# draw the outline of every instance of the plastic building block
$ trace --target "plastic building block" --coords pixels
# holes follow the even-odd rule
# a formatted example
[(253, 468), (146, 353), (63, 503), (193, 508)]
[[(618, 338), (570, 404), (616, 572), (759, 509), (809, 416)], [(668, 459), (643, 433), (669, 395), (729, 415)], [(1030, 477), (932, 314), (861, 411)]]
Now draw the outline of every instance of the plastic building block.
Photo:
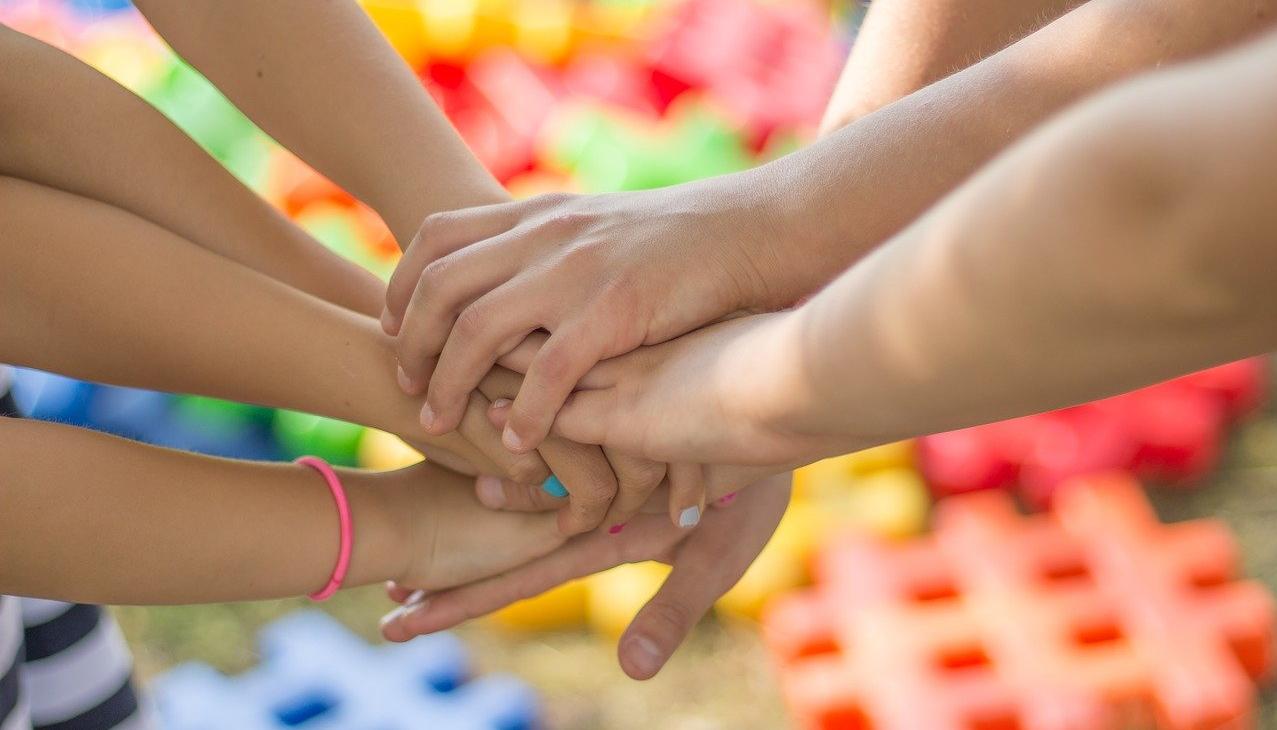
[(565, 583), (535, 597), (514, 603), (495, 612), (490, 619), (505, 630), (527, 632), (552, 631), (579, 627), (585, 624), (590, 590), (588, 581), (578, 580)]
[(359, 444), (358, 453), (358, 462), (361, 467), (379, 471), (393, 470), (403, 468), (421, 462), (423, 456), (396, 436), (380, 431), (369, 429), (364, 434)]
[(307, 454), (318, 456), (335, 465), (354, 466), (358, 463), (359, 444), (365, 429), (357, 425), (324, 417), (293, 411), (282, 410), (277, 412), (273, 427), (273, 432), (287, 457), (294, 458)]
[(919, 461), (923, 472), (937, 497), (974, 490), (1018, 487), (1027, 504), (1039, 507), (1048, 505), (1057, 487), (1074, 476), (1120, 468), (1162, 484), (1193, 484), (1210, 472), (1218, 461), (1227, 425), (1254, 411), (1262, 402), (1265, 388), (1264, 359), (1253, 359), (1222, 366), (1120, 396), (1064, 410), (926, 437), (918, 443)]
[(669, 573), (669, 567), (661, 563), (647, 562), (622, 565), (588, 578), (588, 623), (591, 629), (603, 636), (615, 639), (621, 635), (638, 612), (657, 591)]
[(1149, 724), (1167, 730), (1249, 727), (1253, 719), (1254, 682), (1270, 673), (1274, 608), (1271, 596), (1257, 583), (1235, 580), (1238, 557), (1229, 531), (1217, 521), (1206, 520), (1160, 525), (1135, 481), (1128, 474), (1112, 473), (1081, 478), (1058, 494), (1053, 513), (1021, 517), (1007, 494), (991, 490), (942, 501), (933, 535), (897, 545), (855, 537), (833, 544), (816, 563), (816, 588), (773, 602), (764, 618), (764, 637), (779, 664), (784, 694), (801, 727), (846, 730), (975, 730), (1110, 730)]
[(94, 394), (99, 386), (54, 374), (21, 368), (14, 368), (12, 376), (12, 395), (20, 411), (31, 418), (60, 422), (72, 425), (87, 426), (90, 422), (89, 412)]
[(513, 677), (497, 675), (472, 680), (465, 648), (450, 634), (429, 635), (401, 645), (369, 646), (330, 617), (320, 612), (302, 612), (280, 620), (265, 628), (260, 636), (263, 664), (239, 676), (225, 677), (204, 664), (181, 665), (155, 680), (151, 689), (163, 726), (168, 730), (204, 730), (208, 728), (234, 728), (238, 730), (281, 730), (292, 727), (320, 730), (355, 728), (457, 730), (531, 730), (539, 726), (539, 706), (534, 691)]
[(660, 95), (668, 102), (689, 90), (703, 90), (738, 121), (757, 149), (778, 128), (815, 127), (834, 86), (845, 54), (829, 26), (828, 17), (812, 2), (769, 3), (735, 0), (691, 0), (683, 4), (666, 25), (667, 33), (655, 41), (651, 50), (655, 84)]

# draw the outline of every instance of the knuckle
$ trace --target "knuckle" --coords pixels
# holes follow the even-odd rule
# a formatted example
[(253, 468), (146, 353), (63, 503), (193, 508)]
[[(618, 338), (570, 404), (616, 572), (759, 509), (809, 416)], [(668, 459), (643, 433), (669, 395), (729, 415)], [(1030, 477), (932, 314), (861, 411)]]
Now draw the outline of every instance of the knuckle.
[(436, 292), (443, 286), (455, 264), (453, 257), (444, 257), (430, 262), (423, 267), (419, 278), (422, 294), (430, 295)]
[(483, 332), (489, 318), (485, 307), (477, 303), (472, 303), (461, 311), (457, 319), (455, 326), (459, 334), (468, 339), (474, 337)]
[(560, 385), (571, 376), (571, 371), (573, 366), (572, 354), (568, 348), (563, 346), (544, 348), (540, 354), (539, 377), (543, 389), (548, 385)]
[(423, 242), (427, 241), (431, 238), (437, 236), (447, 229), (451, 223), (451, 214), (445, 211), (432, 213), (423, 220), (419, 230), (419, 237)]
[(541, 225), (546, 230), (559, 233), (577, 230), (582, 227), (590, 220), (590, 216), (582, 211), (572, 210), (556, 210), (545, 217)]
[(548, 478), (550, 470), (536, 457), (525, 457), (517, 459), (509, 465), (507, 470), (509, 478), (521, 484), (538, 484)]
[(657, 599), (648, 604), (644, 612), (644, 620), (649, 623), (653, 631), (663, 637), (675, 639), (683, 635), (694, 624), (697, 619), (686, 606), (666, 600)]

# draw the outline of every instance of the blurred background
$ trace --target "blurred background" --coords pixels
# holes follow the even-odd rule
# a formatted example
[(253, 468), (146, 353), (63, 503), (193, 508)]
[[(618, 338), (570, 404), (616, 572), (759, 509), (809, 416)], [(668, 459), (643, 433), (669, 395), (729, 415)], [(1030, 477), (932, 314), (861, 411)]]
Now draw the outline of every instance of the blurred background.
[[(966, 492), (1002, 490), (1028, 512), (1048, 510), (1059, 494), (1089, 474), (1120, 469), (1146, 482), (1157, 513), (1168, 522), (1211, 516), (1221, 518), (1238, 545), (1239, 570), (1269, 588), (1277, 586), (1277, 539), (1270, 523), (1277, 510), (1277, 420), (1265, 397), (1273, 366), (1253, 359), (1096, 404), (880, 448), (814, 465), (797, 473), (794, 506), (759, 561), (657, 678), (643, 684), (626, 679), (615, 663), (615, 640), (664, 575), (664, 567), (648, 564), (627, 566), (566, 586), (458, 630), (479, 674), (508, 673), (533, 690), (543, 726), (568, 729), (869, 728), (879, 725), (864, 706), (823, 713), (813, 709), (812, 681), (793, 668), (808, 652), (789, 653), (786, 620), (764, 618), (776, 597), (812, 594), (813, 566), (843, 541), (863, 536), (893, 546), (923, 545), (938, 500), (963, 500)], [(362, 4), (487, 167), (519, 197), (553, 191), (598, 192), (656, 187), (736, 171), (786, 153), (810, 141), (865, 9), (855, 2), (728, 0), (366, 0)], [(0, 21), (65, 49), (128, 87), (161, 110), (235, 174), (326, 245), (384, 277), (392, 271), (399, 250), (377, 216), (277, 146), (161, 42), (125, 0), (0, 0)], [(285, 459), (312, 452), (335, 463), (386, 469), (415, 461), (417, 455), (386, 434), (310, 415), (211, 400), (88, 384), (34, 371), (18, 371), (13, 392), (24, 412), (169, 446), (240, 458)], [(250, 670), (264, 661), (256, 637), (263, 626), (310, 606), (301, 600), (189, 607), (115, 608), (146, 680), (187, 662), (200, 662), (227, 676)], [(377, 587), (345, 592), (322, 607), (367, 641), (375, 641), (377, 618), (391, 606)], [(1267, 672), (1272, 609), (1261, 606), (1253, 623), (1264, 650), (1240, 664), (1259, 727), (1277, 727), (1271, 694), (1251, 687), (1252, 676)], [(1155, 709), (1124, 714), (1121, 726), (1189, 727)], [(1155, 688), (1141, 687), (1120, 703), (1158, 705)], [(1222, 632), (1213, 641), (1230, 662), (1237, 638)], [(850, 696), (862, 691), (837, 672), (823, 676)], [(1018, 728), (1021, 724), (978, 724), (969, 727)], [(855, 645), (816, 653), (852, 653)], [(1014, 684), (1001, 666), (988, 670)], [(833, 614), (857, 610), (834, 602)]]

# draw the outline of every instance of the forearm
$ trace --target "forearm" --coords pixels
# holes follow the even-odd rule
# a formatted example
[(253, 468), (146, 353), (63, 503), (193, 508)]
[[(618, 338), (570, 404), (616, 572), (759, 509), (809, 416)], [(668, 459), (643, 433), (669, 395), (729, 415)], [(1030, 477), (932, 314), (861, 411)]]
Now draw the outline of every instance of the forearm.
[(906, 96), (980, 60), (1049, 23), (1084, 0), (885, 0), (871, 4), (821, 125), (825, 134)]
[(20, 178), (96, 200), (129, 211), (207, 249), (323, 299), (374, 316), (380, 311), (385, 287), (375, 276), (323, 247), (246, 188), (157, 111), (113, 81), (61, 51), (19, 33), (0, 27), (0, 61), (11, 72), (0, 76), (0, 135), (0, 174)]
[[(196, 246), (130, 214), (90, 200), (20, 181), (0, 179), (5, 264), (0, 270), (0, 307), (6, 326), (0, 332), (0, 361), (32, 366), (90, 380), (217, 397), (301, 410), (365, 424), (403, 435), (418, 434), (418, 404), (394, 385), (395, 356), (390, 342), (373, 319), (319, 300)], [(465, 457), (475, 467), (493, 468), (456, 433), (436, 439), (421, 439)]]
[(1267, 41), (1259, 48), (1128, 85), (1070, 112), (1003, 156), (911, 228), (847, 273), (804, 308), (794, 322), (805, 366), (796, 381), (808, 383), (793, 409), (815, 414), (814, 402), (827, 404), (796, 431), (843, 434), (849, 445), (867, 445), (1037, 412), (1110, 395), (1200, 368), (1277, 349), (1277, 301), (1270, 273), (1277, 269), (1277, 216), (1266, 193), (1277, 152), (1271, 130), (1277, 121), (1277, 96), (1268, 80), (1277, 56), (1277, 42)]
[(1253, 34), (1277, 19), (1277, 0), (1227, 0), (1206, 4), (1190, 0), (1091, 0), (1053, 23), (987, 59), (865, 117), (804, 150), (743, 175), (744, 182), (771, 197), (780, 239), (802, 247), (801, 255), (789, 255), (785, 273), (776, 277), (775, 289), (802, 296), (817, 289), (873, 247), (895, 234), (998, 152), (1057, 111), (1090, 92), (1146, 69), (1207, 53)]
[[(322, 588), (337, 561), (338, 523), (334, 502), (319, 473), (298, 465), (237, 462), (154, 448), (79, 429), (45, 423), (0, 419), (0, 491), (6, 508), (0, 511), (0, 592), (94, 603), (190, 603), (299, 596)], [(409, 558), (403, 547), (407, 531), (395, 509), (394, 495), (372, 475), (350, 472), (343, 477), (358, 532), (346, 585), (356, 586), (400, 577)]]
[(410, 243), (424, 217), (430, 213), (505, 200), (501, 187), (473, 157), (416, 78), (356, 4), (349, 0), (316, 4), (307, 0), (281, 0), (265, 3), (248, 0), (203, 0), (181, 3), (147, 0), (136, 4), (175, 50), (203, 73), (266, 132), (382, 215), (403, 248)]

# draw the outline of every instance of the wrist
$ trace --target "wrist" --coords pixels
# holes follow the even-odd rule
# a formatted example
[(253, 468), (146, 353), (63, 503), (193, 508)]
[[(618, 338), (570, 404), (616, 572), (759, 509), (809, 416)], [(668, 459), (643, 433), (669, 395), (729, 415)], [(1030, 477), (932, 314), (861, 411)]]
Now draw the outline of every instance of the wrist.
[(354, 537), (350, 568), (346, 582), (347, 587), (401, 579), (408, 573), (412, 561), (416, 502), (408, 487), (395, 483), (389, 474), (352, 471), (342, 471), (341, 476), (351, 509)]
[(742, 309), (757, 311), (774, 311), (792, 307), (819, 290), (847, 266), (853, 258), (847, 255), (848, 248), (837, 246), (838, 237), (830, 229), (824, 216), (813, 214), (812, 173), (798, 174), (786, 158), (738, 175), (735, 195), (729, 197), (728, 222), (734, 237), (731, 244), (739, 247), (751, 283)]
[(738, 404), (740, 412), (729, 415), (729, 419), (746, 424), (751, 440), (770, 453), (763, 460), (776, 464), (805, 463), (825, 456), (842, 452), (836, 435), (824, 428), (812, 415), (827, 406), (829, 395), (821, 386), (810, 358), (812, 353), (805, 342), (811, 335), (805, 307), (762, 316), (761, 324), (735, 343), (728, 354), (734, 370), (750, 373), (750, 377), (733, 380), (739, 388), (724, 395), (723, 403)]

